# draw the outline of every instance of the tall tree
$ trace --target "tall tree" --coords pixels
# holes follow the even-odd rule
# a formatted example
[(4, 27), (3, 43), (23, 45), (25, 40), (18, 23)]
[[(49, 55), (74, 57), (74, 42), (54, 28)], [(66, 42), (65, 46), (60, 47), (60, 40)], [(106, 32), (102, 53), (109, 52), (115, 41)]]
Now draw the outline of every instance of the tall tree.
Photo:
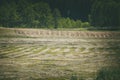
[(58, 25), (60, 18), (61, 20), (61, 13), (60, 12), (56, 7), (53, 12), (54, 22), (54, 28), (58, 28), (60, 26)]
[(4, 2), (3, 3), (0, 7), (0, 25), (3, 26), (8, 27), (12, 27), (17, 25), (17, 21), (19, 20), (19, 14), (17, 12), (17, 5), (13, 2), (10, 3), (10, 4), (6, 1)]
[(48, 4), (43, 2), (38, 2), (40, 3), (36, 3), (33, 5), (33, 9), (35, 13), (35, 20), (38, 21), (39, 21), (39, 26), (42, 27), (47, 27), (48, 29), (49, 26), (53, 26), (53, 16), (50, 8)]
[(92, 21), (90, 21), (92, 25), (97, 26), (110, 27), (114, 27), (119, 26), (118, 22), (119, 24), (118, 19), (118, 13), (119, 15), (118, 4), (120, 3), (118, 3), (113, 0), (93, 0), (95, 1), (92, 7), (91, 13), (90, 17), (92, 18), (90, 20)]

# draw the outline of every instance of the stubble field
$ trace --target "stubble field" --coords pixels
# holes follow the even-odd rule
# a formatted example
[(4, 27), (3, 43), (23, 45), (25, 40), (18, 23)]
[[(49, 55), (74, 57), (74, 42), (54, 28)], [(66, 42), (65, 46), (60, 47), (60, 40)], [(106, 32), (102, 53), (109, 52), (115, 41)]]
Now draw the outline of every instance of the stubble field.
[[(0, 39), (0, 80), (93, 80), (97, 79), (97, 76), (99, 76), (99, 71), (105, 68), (119, 69), (120, 65), (118, 64), (120, 64), (119, 59), (120, 61), (120, 40), (119, 38), (120, 32), (93, 32), (85, 31), (87, 32), (76, 31), (72, 31), (72, 32), (68, 31), (64, 34), (61, 34), (64, 32), (60, 31), (48, 31), (44, 32), (38, 31), (29, 32), (22, 30), (16, 29), (8, 30), (7, 33), (5, 28), (3, 32), (3, 30), (1, 30)], [(56, 33), (57, 34), (52, 34), (52, 32)]]

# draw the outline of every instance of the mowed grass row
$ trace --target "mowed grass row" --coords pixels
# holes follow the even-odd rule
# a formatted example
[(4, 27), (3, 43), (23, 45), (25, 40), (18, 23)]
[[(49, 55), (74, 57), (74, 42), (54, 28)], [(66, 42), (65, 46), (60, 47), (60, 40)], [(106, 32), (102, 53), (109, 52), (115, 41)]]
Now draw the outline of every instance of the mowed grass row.
[(0, 55), (3, 55), (9, 58), (10, 56), (11, 58), (14, 57), (12, 58), (17, 57), (18, 58), (22, 56), (23, 57), (27, 56), (31, 57), (29, 56), (33, 57), (37, 56), (37, 57), (42, 55), (49, 54), (53, 55), (54, 54), (65, 54), (63, 55), (68, 54), (78, 54), (76, 53), (80, 54), (78, 53), (83, 53), (83, 54), (87, 52), (90, 52), (90, 54), (93, 48), (95, 51), (95, 47), (87, 49), (88, 48), (82, 47), (70, 47), (66, 46), (62, 47), (57, 47), (51, 46), (53, 47), (48, 46), (34, 45), (35, 46), (31, 45), (10, 45), (12, 46), (8, 45), (10, 46), (7, 45), (6, 47), (4, 46), (0, 46)]
[[(15, 80), (19, 79), (26, 80), (30, 80), (30, 79), (34, 80), (38, 79), (39, 80), (70, 80), (73, 78), (71, 77), (76, 77), (78, 79), (88, 80), (89, 79), (93, 80), (97, 75), (98, 71), (102, 69), (101, 68), (110, 66), (119, 67), (120, 53), (119, 55), (120, 50), (120, 46), (118, 43), (120, 42), (110, 42), (106, 43), (101, 41), (99, 44), (99, 42), (95, 43), (96, 42), (83, 43), (75, 44), (55, 45), (51, 45), (31, 44), (0, 44), (0, 73), (0, 79), (11, 80), (15, 79)], [(100, 74), (96, 79), (101, 75), (102, 74)]]
[(58, 45), (53, 46), (39, 45), (33, 44), (35, 45), (23, 45), (25, 44), (21, 45), (8, 45), (10, 44), (6, 45), (7, 46), (1, 44), (0, 47), (0, 54), (2, 59), (2, 57), (5, 58), (35, 58), (40, 59), (38, 58), (42, 59), (40, 58), (44, 59), (44, 58), (46, 59), (50, 57), (52, 58), (50, 59), (55, 58), (59, 58), (57, 59), (62, 58), (60, 59), (64, 58), (73, 59), (71, 58), (75, 59), (74, 58), (78, 59), (84, 57), (88, 56), (86, 57), (88, 57), (100, 55), (114, 55), (114, 54), (119, 52), (119, 48), (118, 46), (108, 47), (109, 46), (103, 47), (93, 47), (95, 46), (89, 47), (89, 44), (88, 47), (87, 47), (80, 45), (82, 46), (72, 46), (74, 47), (66, 45), (62, 46), (56, 46)]
[[(4, 45), (2, 49), (2, 45), (0, 51), (0, 55), (3, 55), (9, 58), (10, 57), (14, 57), (14, 56), (18, 57), (19, 55), (19, 57), (24, 55), (25, 56), (30, 56), (31, 54), (31, 57), (36, 55), (36, 56), (40, 55), (39, 56), (42, 54), (52, 54), (57, 53), (55, 54), (60, 53), (65, 53), (63, 52), (67, 53), (68, 51), (68, 53), (72, 51), (75, 52), (75, 49), (73, 51), (71, 48), (63, 47), (56, 47), (42, 46), (37, 46), (39, 45), (35, 46), (26, 45), (24, 46), (15, 45), (13, 46), (14, 45), (10, 46), (9, 44), (9, 47), (4, 47)], [(80, 51), (82, 49), (80, 48), (79, 48)], [(76, 49), (79, 49), (77, 48), (76, 46)], [(56, 50), (57, 49), (59, 50)]]
[(68, 31), (52, 30), (32, 29), (28, 29), (4, 28), (0, 28), (0, 80), (119, 80), (120, 68), (120, 36), (120, 32), (110, 31)]

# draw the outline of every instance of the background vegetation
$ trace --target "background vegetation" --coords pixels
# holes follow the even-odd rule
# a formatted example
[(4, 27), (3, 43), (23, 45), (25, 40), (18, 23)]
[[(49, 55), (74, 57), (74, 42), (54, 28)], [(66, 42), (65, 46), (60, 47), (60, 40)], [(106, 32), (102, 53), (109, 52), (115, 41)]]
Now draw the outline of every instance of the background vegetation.
[(0, 26), (5, 27), (20, 27), (25, 28), (23, 27), (30, 28), (79, 28), (102, 29), (108, 28), (106, 29), (118, 29), (120, 25), (120, 1), (118, 0), (56, 0), (58, 1), (54, 0), (0, 0)]

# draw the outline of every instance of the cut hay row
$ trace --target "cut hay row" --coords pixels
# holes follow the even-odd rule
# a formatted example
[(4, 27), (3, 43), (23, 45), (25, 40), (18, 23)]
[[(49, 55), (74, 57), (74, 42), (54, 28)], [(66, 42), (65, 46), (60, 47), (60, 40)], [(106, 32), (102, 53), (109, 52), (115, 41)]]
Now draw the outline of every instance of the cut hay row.
[(30, 37), (45, 38), (120, 38), (120, 32), (110, 31), (69, 31), (55, 30), (51, 30), (37, 29), (23, 29), (17, 28), (19, 29), (15, 28), (0, 28), (0, 36), (5, 37), (5, 36), (7, 37), (11, 36), (12, 37)]
[(54, 52), (52, 53), (60, 51), (60, 48), (57, 48), (52, 51), (50, 52)]
[(118, 38), (118, 37), (120, 34), (120, 32), (108, 32), (110, 31), (106, 32), (96, 32), (92, 31), (94, 32), (88, 31), (62, 31), (48, 30), (40, 30), (31, 32), (29, 31), (19, 30), (21, 31), (16, 31), (15, 34), (17, 34), (19, 37), (19, 35), (23, 36), (24, 35), (30, 37), (46, 37), (44, 38), (49, 37), (47, 38), (51, 37), (49, 38), (53, 37), (56, 38), (54, 37), (59, 38)]
[(32, 55), (28, 55), (29, 59), (31, 56), (31, 58), (34, 57), (39, 57), (39, 56), (44, 54), (51, 48), (43, 48), (40, 52), (31, 54)]
[(35, 47), (31, 47), (26, 49), (24, 48), (25, 49), (17, 52), (13, 52), (15, 53), (11, 55), (6, 55), (11, 57), (14, 58), (15, 58), (28, 55), (31, 54), (32, 54), (32, 50), (36, 50), (36, 48)]
[[(92, 78), (91, 80), (93, 80), (93, 78), (97, 72), (100, 68), (112, 65), (112, 66), (116, 66), (118, 65), (117, 63), (119, 60), (120, 59), (119, 56), (114, 56), (120, 49), (118, 48), (115, 49), (107, 46), (102, 47), (98, 47), (92, 46), (90, 45), (97, 45), (98, 44), (89, 43), (86, 44), (78, 44), (81, 46), (69, 45), (71, 46), (66, 45), (62, 46), (54, 45), (55, 46), (50, 46), (35, 44), (16, 44), (14, 45), (8, 44), (5, 48), (5, 44), (0, 44), (1, 49), (0, 50), (0, 57), (2, 52), (6, 57), (0, 58), (0, 67), (1, 65), (0, 72), (0, 76), (4, 76), (10, 79), (12, 77), (16, 77), (23, 80), (25, 80), (21, 78), (23, 77), (25, 78), (31, 76), (35, 79), (37, 74), (37, 78), (41, 78), (43, 80), (43, 78), (50, 77), (63, 77), (70, 76), (75, 73), (80, 76), (82, 75), (88, 78)], [(31, 79), (31, 77), (28, 79), (27, 80)], [(113, 45), (116, 47), (117, 43), (116, 45)], [(4, 48), (2, 51), (2, 47)], [(84, 45), (85, 45), (87, 46), (85, 47)], [(101, 44), (100, 42), (99, 44)], [(117, 62), (116, 61), (117, 59)]]
[[(21, 46), (17, 47), (19, 46), (14, 46), (14, 47), (13, 49), (9, 47), (4, 50), (0, 49), (0, 55), (3, 55), (9, 58), (20, 58), (24, 57), (29, 58), (34, 58), (38, 57), (39, 58), (43, 56), (44, 57), (49, 55), (49, 56), (53, 55), (51, 56), (59, 55), (57, 56), (61, 55), (61, 57), (67, 56), (71, 57), (69, 56), (73, 57), (73, 55), (76, 55), (83, 56), (83, 54), (87, 54), (85, 55), (89, 54), (93, 55), (95, 54), (90, 54), (94, 52), (95, 53), (99, 51), (99, 53), (102, 52), (104, 53), (107, 48), (93, 47), (87, 47), (89, 48), (85, 47), (57, 47), (43, 46), (35, 45), (37, 46), (33, 45), (35, 46), (29, 46), (28, 48), (28, 45), (24, 45), (26, 46)], [(110, 50), (109, 47), (108, 49)]]

